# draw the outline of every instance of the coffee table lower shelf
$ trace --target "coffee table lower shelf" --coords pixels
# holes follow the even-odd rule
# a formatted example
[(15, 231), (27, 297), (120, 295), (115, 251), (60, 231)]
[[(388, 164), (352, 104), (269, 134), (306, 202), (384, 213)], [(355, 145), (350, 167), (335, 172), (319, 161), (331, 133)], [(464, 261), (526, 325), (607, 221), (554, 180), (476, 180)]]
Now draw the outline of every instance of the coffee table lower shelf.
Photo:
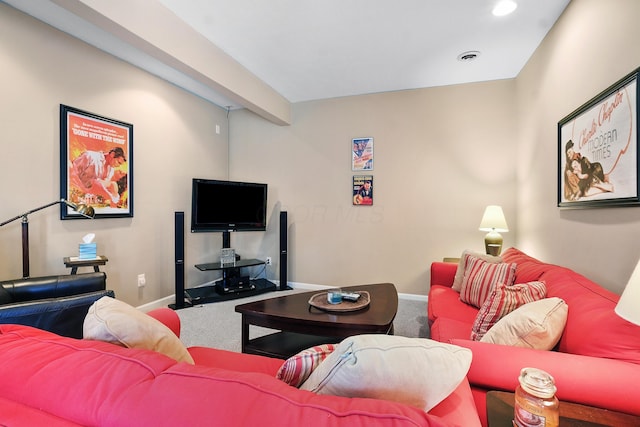
[(243, 344), (242, 353), (254, 354), (278, 358), (285, 359), (301, 351), (314, 346), (324, 344), (332, 344), (339, 343), (343, 338), (302, 334), (283, 331), (251, 339)]

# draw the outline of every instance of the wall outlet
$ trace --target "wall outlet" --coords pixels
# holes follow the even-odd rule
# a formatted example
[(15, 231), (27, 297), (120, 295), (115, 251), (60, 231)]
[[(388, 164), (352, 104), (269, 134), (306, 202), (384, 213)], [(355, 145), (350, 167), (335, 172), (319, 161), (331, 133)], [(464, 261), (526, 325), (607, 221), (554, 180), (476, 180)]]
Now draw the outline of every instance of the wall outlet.
[(144, 287), (146, 284), (146, 278), (144, 273), (142, 274), (138, 274), (137, 279), (137, 286), (140, 287)]
[(266, 257), (266, 265), (272, 265), (272, 258), (270, 257)]

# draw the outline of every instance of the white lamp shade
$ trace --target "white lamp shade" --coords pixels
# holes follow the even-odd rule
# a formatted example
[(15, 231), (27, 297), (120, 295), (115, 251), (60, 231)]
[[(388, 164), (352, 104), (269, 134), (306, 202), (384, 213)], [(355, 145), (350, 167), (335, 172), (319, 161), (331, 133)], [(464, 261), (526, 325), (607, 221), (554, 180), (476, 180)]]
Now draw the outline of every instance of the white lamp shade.
[(507, 232), (509, 231), (503, 211), (501, 207), (496, 205), (491, 205), (486, 207), (485, 211), (480, 224), (479, 231), (485, 231)]
[(616, 307), (615, 306), (615, 311), (619, 316), (628, 321), (635, 324), (640, 325), (640, 261), (636, 266)]

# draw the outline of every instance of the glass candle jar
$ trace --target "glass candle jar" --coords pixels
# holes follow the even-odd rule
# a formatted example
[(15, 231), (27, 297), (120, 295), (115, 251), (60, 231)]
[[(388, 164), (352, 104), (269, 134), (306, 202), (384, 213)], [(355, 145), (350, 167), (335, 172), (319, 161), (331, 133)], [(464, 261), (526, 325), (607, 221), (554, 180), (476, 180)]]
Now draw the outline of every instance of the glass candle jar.
[(518, 427), (559, 427), (559, 402), (555, 395), (556, 389), (553, 377), (546, 372), (535, 368), (523, 368), (520, 373), (519, 380), (520, 385), (516, 388), (514, 411), (514, 424)]

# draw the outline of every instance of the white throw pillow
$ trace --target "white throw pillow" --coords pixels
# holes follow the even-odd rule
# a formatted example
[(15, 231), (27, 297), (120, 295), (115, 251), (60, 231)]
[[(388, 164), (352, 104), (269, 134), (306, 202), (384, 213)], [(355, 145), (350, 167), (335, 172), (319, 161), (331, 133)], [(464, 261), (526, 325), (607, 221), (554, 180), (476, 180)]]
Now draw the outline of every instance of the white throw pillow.
[(141, 311), (121, 301), (105, 296), (94, 302), (88, 311), (83, 324), (83, 338), (88, 339), (99, 340), (130, 348), (138, 348), (151, 350), (161, 353), (178, 361), (194, 364), (194, 360), (180, 340), (170, 329), (159, 321), (147, 315)]
[(300, 388), (321, 394), (342, 396), (375, 398), (404, 403), (428, 411), (452, 393), (465, 377), (469, 369), (473, 353), (468, 349), (427, 339), (382, 335), (359, 335), (344, 339), (337, 347), (311, 374)]
[(504, 260), (499, 256), (494, 256), (477, 252), (474, 252), (470, 250), (465, 250), (462, 254), (456, 271), (453, 284), (452, 289), (458, 292), (460, 292), (464, 275), (465, 267), (467, 262), (468, 256), (472, 256), (483, 260), (487, 262), (494, 263), (500, 263)]
[(568, 306), (561, 298), (553, 297), (543, 299), (525, 304), (503, 317), (484, 335), (480, 341), (490, 343), (543, 350), (552, 350), (560, 339), (567, 321)]

